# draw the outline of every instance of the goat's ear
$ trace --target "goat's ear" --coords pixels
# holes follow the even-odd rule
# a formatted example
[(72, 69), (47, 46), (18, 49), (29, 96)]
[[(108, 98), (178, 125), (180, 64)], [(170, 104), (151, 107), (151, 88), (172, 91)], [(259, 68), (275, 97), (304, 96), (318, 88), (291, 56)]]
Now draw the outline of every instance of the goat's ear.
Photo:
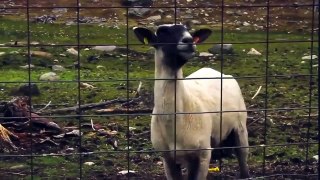
[(201, 29), (196, 31), (192, 34), (194, 43), (200, 43), (204, 41), (211, 35), (212, 31), (209, 29)]
[(156, 36), (151, 30), (144, 28), (139, 27), (135, 27), (134, 29), (133, 27), (133, 30), (135, 34), (139, 41), (143, 43), (144, 44), (155, 45), (156, 43)]

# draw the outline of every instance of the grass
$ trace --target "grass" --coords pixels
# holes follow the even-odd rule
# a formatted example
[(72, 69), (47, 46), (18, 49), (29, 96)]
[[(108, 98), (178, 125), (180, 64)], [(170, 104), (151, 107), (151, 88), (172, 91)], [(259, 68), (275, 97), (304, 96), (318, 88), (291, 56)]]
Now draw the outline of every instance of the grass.
[[(305, 60), (303, 64), (301, 57), (311, 53), (311, 42), (300, 42), (292, 43), (283, 41), (306, 41), (310, 40), (310, 33), (300, 33), (270, 32), (270, 41), (282, 41), (277, 43), (258, 43), (266, 41), (266, 33), (254, 31), (243, 32), (233, 31), (225, 31), (223, 42), (233, 43), (235, 55), (224, 55), (223, 61), (218, 57), (214, 60), (195, 58), (188, 63), (184, 69), (185, 76), (202, 67), (208, 66), (222, 71), (226, 74), (231, 74), (237, 78), (242, 89), (248, 108), (257, 110), (248, 114), (260, 120), (254, 124), (254, 129), (250, 137), (250, 145), (257, 145), (264, 144), (264, 134), (266, 134), (267, 144), (278, 144), (307, 142), (306, 134), (308, 125), (308, 109), (298, 109), (309, 107), (310, 101), (313, 108), (317, 105), (315, 98), (318, 92), (314, 84), (311, 90), (311, 100), (309, 94), (310, 74), (316, 74), (315, 61)], [(39, 50), (48, 52), (52, 54), (53, 58), (37, 57), (31, 57), (31, 64), (37, 66), (30, 71), (30, 81), (36, 82), (42, 94), (32, 98), (32, 104), (47, 104), (50, 100), (54, 104), (67, 104), (71, 106), (75, 106), (79, 97), (77, 80), (87, 81), (97, 89), (80, 89), (81, 103), (89, 103), (112, 99), (120, 97), (124, 98), (133, 96), (132, 91), (137, 88), (139, 79), (153, 78), (153, 61), (151, 57), (139, 54), (135, 57), (126, 58), (126, 53), (104, 53), (93, 50), (84, 50), (89, 45), (103, 45), (108, 44), (120, 46), (125, 46), (126, 42), (138, 44), (131, 30), (127, 39), (125, 25), (116, 29), (105, 26), (85, 25), (80, 25), (80, 45), (86, 45), (80, 48), (81, 55), (80, 59), (81, 65), (80, 71), (72, 66), (77, 60), (77, 56), (66, 53), (67, 46), (42, 46), (51, 44), (60, 45), (66, 44), (75, 46), (77, 42), (77, 27), (60, 24), (36, 24), (30, 23), (30, 40), (40, 42), (39, 46), (30, 47), (31, 50)], [(7, 52), (0, 57), (0, 93), (1, 101), (7, 101), (13, 98), (10, 94), (22, 84), (29, 82), (29, 71), (18, 67), (27, 64), (27, 47), (10, 47), (6, 48), (0, 48), (0, 52)], [(79, 176), (79, 156), (61, 157), (51, 157), (35, 157), (33, 161), (35, 173), (34, 179), (40, 179), (48, 177), (65, 178), (74, 178)], [(92, 166), (82, 165), (84, 178), (109, 176), (127, 168), (126, 152), (122, 153), (113, 153), (88, 155), (83, 157), (83, 163), (88, 161), (96, 163)], [(26, 22), (24, 21), (0, 18), (0, 44), (17, 41), (23, 44), (27, 41)], [(271, 164), (275, 161), (287, 161), (293, 163), (294, 158), (305, 160), (306, 146), (274, 146), (266, 148), (267, 163)], [(162, 167), (156, 164), (158, 156), (154, 154), (132, 154), (130, 156), (130, 162), (132, 169), (142, 174), (162, 174)], [(127, 145), (126, 139), (127, 117), (120, 116), (91, 117), (96, 123), (106, 126), (111, 123), (115, 123), (123, 127), (117, 136), (120, 149), (125, 149)], [(104, 137), (100, 137), (88, 130), (84, 130), (85, 134), (82, 139), (82, 146), (95, 152), (112, 151), (111, 146), (106, 145)], [(60, 64), (68, 68), (63, 72), (57, 72), (61, 81), (53, 82), (42, 82), (38, 80), (40, 75), (50, 71), (54, 59), (58, 60)], [(136, 128), (137, 132), (148, 130), (150, 118), (147, 114), (146, 116), (128, 116), (129, 125)], [(251, 148), (250, 165), (254, 167), (260, 166), (263, 161), (263, 148)], [(152, 148), (148, 137), (133, 137), (131, 147), (136, 151), (141, 145), (145, 149)], [(214, 29), (214, 35), (208, 40), (208, 44), (198, 46), (198, 51), (206, 51), (215, 43), (221, 42), (221, 35), (219, 29)], [(20, 159), (9, 158), (3, 160), (0, 164), (0, 171), (6, 171), (10, 167), (24, 163)], [(270, 108), (297, 108), (297, 110), (286, 110), (282, 111), (272, 110), (267, 111), (267, 118), (272, 120), (274, 124), (270, 124), (264, 133), (264, 112), (265, 104)], [(311, 118), (310, 131), (310, 141), (315, 142), (317, 126), (316, 118)], [(77, 125), (77, 119), (71, 118), (53, 118), (62, 124)], [(140, 52), (148, 51), (149, 47), (141, 45), (129, 45), (130, 49)], [(153, 80), (144, 80), (143, 89), (152, 93)], [(251, 56), (246, 54), (250, 48), (255, 48), (264, 55), (261, 56)], [(309, 158), (317, 153), (318, 145), (310, 145), (309, 150)], [(90, 63), (86, 60), (90, 56), (100, 56), (97, 62)], [(28, 166), (23, 167), (23, 173), (30, 174), (30, 161), (26, 161)], [(226, 165), (237, 167), (234, 160), (224, 160)], [(126, 88), (127, 71), (130, 78), (136, 81), (129, 81), (129, 94)], [(251, 99), (260, 85), (262, 87), (261, 92), (255, 99)], [(318, 54), (316, 42), (313, 46), (313, 53)], [(90, 117), (83, 117), (81, 122), (89, 122)], [(87, 111), (84, 115), (92, 115), (93, 111)], [(312, 81), (316, 83), (318, 77), (314, 76)], [(140, 162), (134, 162), (139, 158), (144, 160)], [(110, 165), (110, 159), (114, 165)], [(265, 75), (270, 76), (267, 80)]]

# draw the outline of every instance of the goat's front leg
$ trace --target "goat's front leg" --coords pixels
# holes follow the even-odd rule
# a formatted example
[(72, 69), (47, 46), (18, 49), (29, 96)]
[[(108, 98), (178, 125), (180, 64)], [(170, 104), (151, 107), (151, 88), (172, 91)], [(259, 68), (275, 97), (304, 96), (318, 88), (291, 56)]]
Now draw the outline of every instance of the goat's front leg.
[(208, 172), (209, 165), (211, 157), (211, 151), (209, 150), (204, 150), (198, 154), (200, 154), (200, 156), (198, 157), (194, 157), (190, 159), (189, 158), (188, 169), (188, 180), (205, 180), (207, 176)]
[(170, 153), (164, 153), (163, 160), (164, 167), (167, 180), (181, 180), (182, 178), (182, 176), (181, 165), (176, 163), (174, 159), (170, 155)]

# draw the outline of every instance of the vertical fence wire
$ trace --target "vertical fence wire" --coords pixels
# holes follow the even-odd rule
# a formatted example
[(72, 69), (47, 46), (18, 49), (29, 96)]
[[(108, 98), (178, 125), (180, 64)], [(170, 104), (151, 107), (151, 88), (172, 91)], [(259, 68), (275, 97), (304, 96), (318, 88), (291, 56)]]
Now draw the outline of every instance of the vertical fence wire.
[[(219, 143), (223, 142), (222, 141), (222, 133), (223, 111), (223, 76), (224, 58), (224, 48), (223, 50), (224, 44), (224, 9), (225, 7), (224, 2), (225, 4), (224, 0), (221, 0), (221, 24), (220, 33), (221, 37), (220, 42), (220, 49), (221, 59), (220, 70), (221, 74), (220, 75), (220, 108), (219, 106), (220, 111), (219, 115), (220, 119), (220, 125), (219, 130), (220, 128), (219, 139)], [(219, 157), (219, 167), (222, 171), (222, 157)], [(219, 152), (222, 154), (223, 149)], [(220, 177), (221, 179), (221, 176)]]
[[(129, 9), (127, 6), (126, 11), (126, 90), (126, 98), (128, 103), (130, 98), (129, 94), (130, 82), (130, 78), (129, 74), (130, 70), (129, 61), (129, 21), (128, 17), (129, 13)], [(130, 174), (129, 176), (130, 170), (130, 132), (130, 128), (129, 130), (130, 124), (130, 118), (129, 114), (126, 115), (127, 129), (127, 134), (126, 132), (127, 140), (127, 155), (126, 153), (127, 159), (127, 167), (128, 179), (130, 179)], [(126, 107), (127, 111), (128, 113), (129, 111), (129, 106)]]
[[(31, 91), (31, 80), (32, 82), (31, 75), (31, 65), (32, 61), (31, 56), (31, 48), (30, 44), (31, 40), (30, 27), (30, 10), (29, 5), (30, 7), (29, 0), (27, 0), (26, 3), (26, 7), (27, 25), (27, 51), (28, 59), (27, 57), (28, 65), (28, 89), (30, 93)], [(31, 128), (32, 130), (32, 123), (30, 118), (29, 125), (30, 127), (28, 135), (29, 133), (30, 137), (30, 169), (31, 177), (29, 178), (33, 179), (34, 170), (34, 166), (33, 147), (33, 138)], [(28, 103), (29, 107), (32, 107), (32, 99), (30, 95), (28, 98)], [(31, 111), (29, 111), (28, 114), (31, 119), (32, 115), (31, 117)]]
[(80, 37), (81, 39), (80, 22), (80, 0), (77, 0), (76, 3), (77, 3), (76, 8), (76, 16), (77, 14), (76, 21), (76, 27), (77, 31), (76, 35), (77, 39), (77, 51), (78, 49), (77, 58), (77, 66), (76, 64), (77, 70), (77, 101), (78, 111), (76, 111), (77, 115), (78, 124), (79, 132), (79, 140), (78, 144), (79, 148), (78, 147), (79, 155), (79, 178), (82, 179), (83, 173), (83, 166), (82, 143), (82, 120), (81, 97), (81, 88), (80, 90), (81, 84), (81, 62), (80, 55), (81, 49), (80, 42), (81, 44)]
[[(174, 76), (174, 131), (173, 129), (174, 137), (174, 147), (173, 154), (174, 152), (173, 158), (175, 163), (177, 163), (177, 145), (177, 136), (176, 138), (177, 132), (177, 84), (178, 82), (176, 81), (180, 81), (182, 80), (177, 80), (177, 72)], [(178, 0), (174, 0), (174, 22), (175, 26), (177, 23), (177, 14), (178, 16), (177, 10)], [(175, 65), (177, 63), (175, 59), (174, 61)], [(173, 57), (176, 58), (178, 57)]]
[(312, 108), (311, 110), (313, 100), (312, 96), (314, 83), (313, 76), (313, 67), (314, 57), (313, 59), (314, 51), (314, 44), (315, 24), (314, 26), (315, 20), (315, 0), (313, 0), (312, 9), (312, 15), (311, 20), (312, 22), (311, 27), (310, 40), (311, 38), (310, 49), (310, 55), (311, 57), (309, 65), (310, 76), (309, 77), (309, 87), (308, 104), (309, 110), (308, 108), (307, 131), (307, 141), (306, 145), (305, 164), (305, 171), (306, 175), (308, 173), (309, 161), (309, 146), (310, 134), (311, 122), (311, 118)]
[[(317, 90), (318, 92), (317, 97), (318, 95), (317, 102), (318, 106), (317, 110), (318, 115), (317, 119), (318, 139), (318, 157), (319, 159), (320, 151), (320, 137), (319, 139), (320, 131), (320, 97), (320, 90), (319, 92), (320, 86), (320, 79), (319, 81), (320, 73), (320, 67), (319, 69), (320, 61), (320, 13), (319, 15), (320, 9), (320, 5), (319, 0), (317, 2), (317, 16), (318, 22), (317, 20), (318, 25), (317, 28), (318, 44), (317, 43), (318, 47), (317, 49), (318, 51), (318, 59), (317, 64), (318, 62), (317, 75)], [(318, 173), (318, 177), (320, 177), (320, 162), (318, 158), (317, 167)]]
[(268, 94), (269, 72), (269, 40), (270, 22), (270, 0), (267, 0), (266, 5), (267, 16), (266, 29), (266, 52), (265, 71), (265, 89), (264, 108), (265, 108), (264, 115), (264, 137), (263, 156), (263, 164), (262, 175), (265, 176), (266, 174), (266, 149), (265, 145), (267, 145), (267, 131), (268, 109), (268, 100), (269, 94)]

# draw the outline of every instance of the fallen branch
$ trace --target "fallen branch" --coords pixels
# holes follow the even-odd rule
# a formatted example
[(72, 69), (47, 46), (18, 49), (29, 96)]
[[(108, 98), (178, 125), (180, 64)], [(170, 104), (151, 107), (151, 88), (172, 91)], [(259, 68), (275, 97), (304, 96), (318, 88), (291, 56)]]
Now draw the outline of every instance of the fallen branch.
[(18, 136), (17, 136), (8, 130), (0, 124), (0, 144), (5, 145), (7, 144), (8, 145), (13, 149), (16, 150), (17, 148), (12, 142), (10, 138), (10, 136), (11, 136), (18, 139)]
[(84, 111), (82, 110), (87, 110), (95, 108), (102, 107), (117, 103), (125, 103), (133, 100), (137, 98), (126, 100), (128, 99), (122, 99), (116, 98), (118, 99), (115, 99), (98, 103), (93, 103), (81, 105), (80, 107), (78, 106), (69, 107), (65, 108), (51, 110), (44, 112), (47, 113), (60, 113), (75, 112), (79, 112), (79, 110)]
[(121, 107), (125, 107), (124, 108), (136, 102), (141, 100), (142, 99), (141, 96), (130, 100), (126, 102), (121, 104)]
[(152, 109), (146, 108), (148, 109), (134, 109), (118, 108), (112, 109), (108, 108), (110, 109), (101, 109), (96, 111), (97, 113), (102, 114), (129, 114), (146, 113), (150, 113), (150, 114), (152, 113)]
[[(310, 117), (318, 117), (320, 115), (318, 114), (310, 114)], [(302, 117), (309, 117), (309, 115), (299, 115)]]

